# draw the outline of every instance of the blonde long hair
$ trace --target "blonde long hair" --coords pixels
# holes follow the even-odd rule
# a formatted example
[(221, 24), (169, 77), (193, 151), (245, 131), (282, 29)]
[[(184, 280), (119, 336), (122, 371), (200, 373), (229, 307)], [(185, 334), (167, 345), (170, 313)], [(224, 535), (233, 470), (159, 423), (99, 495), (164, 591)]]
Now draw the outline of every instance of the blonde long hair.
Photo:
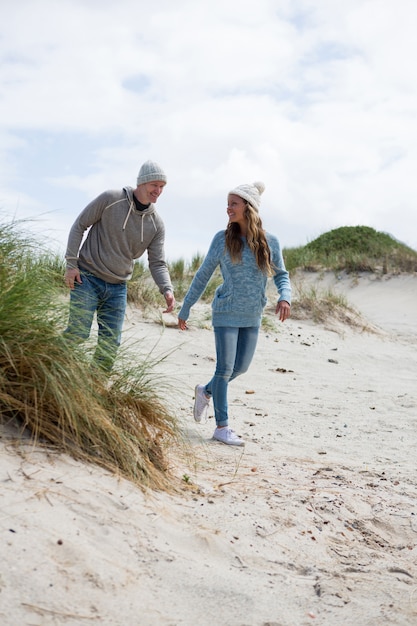
[[(255, 257), (256, 262), (259, 268), (266, 276), (270, 277), (274, 275), (276, 269), (272, 262), (271, 253), (259, 213), (254, 209), (250, 203), (246, 202), (245, 206), (244, 215), (247, 221), (247, 230), (246, 237), (248, 245)], [(233, 222), (228, 224), (225, 233), (225, 244), (233, 263), (240, 263), (242, 258), (243, 242), (241, 236), (240, 224)]]

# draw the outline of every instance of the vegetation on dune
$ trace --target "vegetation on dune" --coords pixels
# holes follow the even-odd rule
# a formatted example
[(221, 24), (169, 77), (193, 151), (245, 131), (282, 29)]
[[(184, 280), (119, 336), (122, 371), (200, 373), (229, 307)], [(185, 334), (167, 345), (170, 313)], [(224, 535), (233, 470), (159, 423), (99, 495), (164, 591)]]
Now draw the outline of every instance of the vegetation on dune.
[[(292, 275), (298, 270), (313, 272), (326, 271), (345, 272), (349, 273), (368, 272), (384, 274), (390, 273), (413, 272), (417, 271), (417, 252), (387, 234), (366, 226), (356, 226), (354, 227), (341, 227), (323, 234), (303, 247), (283, 248), (283, 254), (287, 268)], [(145, 311), (153, 310), (161, 305), (161, 297), (144, 262), (141, 260), (136, 262), (132, 278), (128, 286), (128, 298), (129, 302)], [(168, 264), (176, 296), (178, 303), (182, 300), (196, 272), (204, 259), (203, 255), (195, 255), (189, 264), (183, 258)], [(216, 288), (222, 281), (220, 272), (216, 271), (202, 297), (202, 302), (210, 302)]]
[[(128, 284), (128, 301), (132, 304), (146, 311), (153, 310), (157, 307), (161, 307), (161, 295), (158, 290), (144, 261), (141, 259), (135, 262), (133, 274), (131, 279)], [(169, 270), (177, 301), (181, 301), (184, 297), (196, 272), (204, 260), (204, 256), (198, 254), (193, 257), (189, 263), (182, 258), (168, 264)], [(211, 301), (216, 288), (222, 281), (220, 271), (216, 270), (211, 279), (202, 297), (202, 301)]]
[(364, 320), (359, 312), (351, 305), (343, 294), (336, 293), (331, 289), (320, 289), (316, 286), (312, 285), (307, 287), (301, 282), (296, 281), (293, 286), (294, 295), (291, 310), (291, 318), (298, 320), (311, 320), (316, 323), (322, 324), (326, 327), (333, 327), (339, 323), (356, 329), (362, 331), (371, 331), (371, 326)]
[[(323, 234), (303, 247), (282, 249), (287, 269), (292, 277), (294, 288), (292, 312), (293, 319), (311, 319), (318, 323), (334, 319), (362, 329), (368, 328), (357, 312), (341, 296), (328, 289), (321, 291), (315, 287), (307, 288), (296, 279), (297, 270), (312, 272), (345, 272), (351, 274), (363, 272), (371, 272), (377, 274), (394, 274), (417, 271), (417, 252), (387, 234), (366, 226), (341, 227)], [(129, 284), (128, 297), (130, 302), (145, 312), (156, 311), (161, 304), (161, 296), (158, 292), (144, 263), (140, 261), (135, 264), (135, 271)], [(197, 270), (205, 258), (201, 255), (197, 255), (188, 263), (181, 259), (169, 264), (169, 268), (177, 300), (181, 302)], [(221, 282), (221, 273), (217, 271), (210, 282), (202, 297), (202, 302), (210, 302), (216, 288)], [(266, 331), (274, 330), (275, 326), (272, 316), (264, 315), (262, 319), (262, 328)], [(199, 322), (207, 328), (207, 319)], [(161, 317), (158, 322), (164, 323)]]
[(39, 245), (24, 234), (21, 223), (0, 226), (0, 423), (12, 422), (29, 431), (35, 442), (54, 446), (80, 460), (95, 463), (141, 485), (156, 488), (169, 488), (172, 483), (168, 468), (167, 456), (169, 443), (178, 442), (179, 430), (174, 418), (160, 400), (153, 372), (156, 362), (149, 356), (141, 362), (120, 356), (117, 369), (110, 378), (100, 371), (92, 369), (88, 349), (84, 346), (77, 349), (68, 345), (61, 335), (67, 318), (67, 303), (57, 295), (62, 294), (63, 264), (58, 259), (39, 250)]
[(287, 268), (293, 276), (294, 292), (292, 315), (293, 319), (310, 319), (319, 323), (339, 321), (362, 330), (370, 330), (369, 326), (343, 296), (335, 293), (330, 289), (320, 290), (315, 286), (306, 287), (298, 281), (297, 270), (312, 272), (345, 272), (349, 274), (356, 274), (365, 272), (382, 275), (417, 271), (417, 252), (398, 241), (386, 233), (380, 232), (366, 226), (356, 226), (354, 227), (341, 227), (323, 234), (303, 247), (286, 249), (283, 252)]
[[(35, 442), (54, 446), (80, 460), (96, 463), (141, 485), (156, 488), (170, 488), (173, 484), (168, 468), (169, 446), (179, 443), (180, 431), (175, 419), (160, 398), (162, 387), (154, 369), (160, 361), (150, 355), (138, 360), (136, 346), (126, 345), (120, 353), (115, 370), (110, 377), (92, 368), (88, 343), (79, 348), (68, 345), (61, 334), (67, 318), (68, 297), (63, 285), (64, 259), (39, 249), (39, 244), (24, 233), (22, 222), (0, 225), (0, 423), (12, 422), (29, 431)], [(284, 249), (285, 264), (293, 277), (296, 270), (395, 273), (417, 271), (417, 253), (388, 235), (364, 226), (339, 228), (324, 234), (302, 248)], [(295, 281), (293, 315), (295, 319), (312, 319), (320, 324), (331, 318), (365, 329), (360, 317), (343, 297), (330, 291), (320, 292), (314, 287), (306, 289)], [(128, 289), (128, 302), (144, 311), (160, 310), (163, 301), (144, 262), (137, 261)], [(179, 304), (204, 258), (197, 254), (188, 264), (182, 259), (168, 265)], [(222, 280), (217, 270), (201, 298), (209, 303)], [(263, 316), (262, 326), (267, 332), (275, 327), (271, 317)]]
[(325, 270), (355, 272), (396, 273), (417, 271), (417, 252), (398, 241), (387, 233), (380, 232), (366, 226), (353, 226), (349, 227), (341, 227), (323, 234), (303, 247), (284, 249), (284, 255), (287, 267), (290, 272), (299, 269), (307, 271), (318, 271)]

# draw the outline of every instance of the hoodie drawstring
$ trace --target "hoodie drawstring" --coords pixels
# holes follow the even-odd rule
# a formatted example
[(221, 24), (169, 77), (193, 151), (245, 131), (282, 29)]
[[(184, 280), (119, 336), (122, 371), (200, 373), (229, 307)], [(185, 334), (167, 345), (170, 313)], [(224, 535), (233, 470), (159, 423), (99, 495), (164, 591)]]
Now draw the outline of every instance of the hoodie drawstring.
[[(123, 230), (125, 230), (126, 225), (131, 213), (133, 209), (134, 204), (132, 200), (130, 203), (129, 210), (123, 224), (122, 229)], [(143, 240), (143, 226), (142, 228), (142, 242)], [(143, 220), (142, 223), (143, 225)]]
[[(123, 224), (122, 230), (125, 230), (127, 223), (131, 213), (132, 212), (134, 207), (134, 202), (130, 202), (129, 210)], [(141, 216), (141, 243), (143, 243), (144, 237), (144, 219), (146, 215), (146, 214), (142, 213)], [(157, 229), (157, 228), (152, 214), (149, 216), (151, 220), (155, 230), (156, 233)]]

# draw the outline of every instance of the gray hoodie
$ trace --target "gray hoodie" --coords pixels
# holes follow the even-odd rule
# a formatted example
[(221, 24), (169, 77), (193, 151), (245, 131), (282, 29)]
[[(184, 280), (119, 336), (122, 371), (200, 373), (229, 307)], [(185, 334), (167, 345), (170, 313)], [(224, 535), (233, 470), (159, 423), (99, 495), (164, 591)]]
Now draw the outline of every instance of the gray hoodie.
[[(121, 190), (111, 190), (103, 192), (84, 209), (75, 221), (70, 231), (67, 248), (65, 256), (68, 268), (80, 268), (88, 271), (107, 282), (115, 284), (125, 282), (131, 278), (135, 259), (139, 258), (147, 251), (150, 272), (161, 293), (169, 290), (173, 291), (165, 257), (164, 247), (165, 231), (164, 225), (153, 204), (143, 211), (137, 211), (133, 198), (133, 188), (125, 187)], [(88, 228), (89, 230), (83, 243), (83, 237)]]

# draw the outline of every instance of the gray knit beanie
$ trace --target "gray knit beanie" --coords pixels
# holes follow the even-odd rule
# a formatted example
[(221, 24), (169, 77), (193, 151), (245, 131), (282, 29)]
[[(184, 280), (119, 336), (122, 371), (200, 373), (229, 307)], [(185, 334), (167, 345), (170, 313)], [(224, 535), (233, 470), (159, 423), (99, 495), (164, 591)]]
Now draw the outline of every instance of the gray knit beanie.
[(259, 212), (260, 205), (261, 195), (265, 189), (264, 182), (258, 181), (251, 184), (244, 184), (237, 187), (228, 193), (237, 195), (247, 201), (255, 210)]
[(148, 160), (141, 167), (137, 179), (137, 185), (154, 181), (161, 181), (166, 183), (167, 179), (166, 175), (160, 166), (154, 161)]

